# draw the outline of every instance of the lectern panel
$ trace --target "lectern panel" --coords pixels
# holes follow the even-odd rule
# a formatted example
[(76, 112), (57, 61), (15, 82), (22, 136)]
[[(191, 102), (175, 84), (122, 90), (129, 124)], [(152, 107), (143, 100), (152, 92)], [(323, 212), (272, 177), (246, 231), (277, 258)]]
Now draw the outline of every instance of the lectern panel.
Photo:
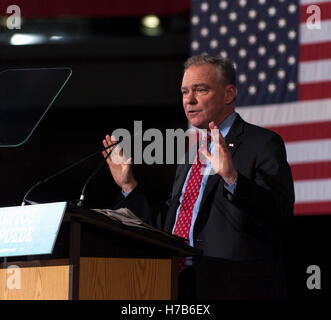
[(80, 258), (80, 274), (79, 299), (96, 299), (101, 300), (105, 299), (128, 300), (156, 300), (171, 299), (171, 259), (128, 259), (120, 258)]
[(0, 268), (0, 299), (5, 300), (69, 300), (69, 286), (70, 266), (68, 260), (55, 260), (53, 261), (41, 261), (21, 262), (6, 264), (2, 264)]

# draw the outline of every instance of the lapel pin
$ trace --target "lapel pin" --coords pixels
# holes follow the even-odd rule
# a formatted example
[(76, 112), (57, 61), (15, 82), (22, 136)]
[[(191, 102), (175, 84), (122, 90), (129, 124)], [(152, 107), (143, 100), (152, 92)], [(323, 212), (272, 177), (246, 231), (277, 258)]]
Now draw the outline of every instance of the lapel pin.
[(230, 142), (229, 147), (234, 147), (234, 145), (235, 144), (231, 143)]

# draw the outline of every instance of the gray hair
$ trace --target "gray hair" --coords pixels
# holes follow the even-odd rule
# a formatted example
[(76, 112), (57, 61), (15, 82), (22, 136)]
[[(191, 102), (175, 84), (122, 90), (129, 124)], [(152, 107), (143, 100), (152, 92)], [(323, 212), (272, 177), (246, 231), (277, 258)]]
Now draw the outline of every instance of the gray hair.
[(187, 59), (184, 64), (184, 72), (192, 65), (197, 65), (210, 64), (214, 66), (218, 72), (223, 85), (234, 84), (232, 85), (236, 86), (236, 74), (233, 62), (229, 59), (224, 58), (217, 56), (202, 54), (204, 55), (199, 55), (193, 56)]

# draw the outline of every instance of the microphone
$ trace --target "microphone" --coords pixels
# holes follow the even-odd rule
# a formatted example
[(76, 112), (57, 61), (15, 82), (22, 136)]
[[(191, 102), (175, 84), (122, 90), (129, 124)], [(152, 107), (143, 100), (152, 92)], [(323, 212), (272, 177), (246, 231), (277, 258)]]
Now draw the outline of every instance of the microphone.
[[(85, 199), (85, 195), (86, 189), (89, 183), (95, 176), (105, 163), (105, 161), (110, 155), (113, 150), (112, 148), (109, 153), (107, 155), (99, 164), (92, 173), (87, 179), (83, 187), (80, 198), (79, 203), (78, 201), (77, 206), (82, 207)], [(111, 145), (104, 149), (107, 149), (120, 143), (127, 140), (132, 138), (133, 137), (141, 136), (142, 135), (142, 131), (141, 130), (136, 132), (131, 136), (122, 137), (122, 140), (118, 141), (112, 145)]]
[[(85, 195), (86, 189), (89, 183), (96, 175), (103, 166), (104, 164), (105, 166), (105, 161), (111, 154), (113, 150), (112, 148), (109, 153), (107, 155), (99, 164), (87, 179), (83, 187), (80, 198), (79, 203), (78, 201), (77, 206), (82, 207), (85, 199)], [(128, 136), (124, 138), (123, 137), (121, 141), (117, 141), (113, 146), (126, 140), (131, 138), (131, 136)], [(133, 134), (133, 137), (141, 135), (141, 132), (140, 132)], [(106, 147), (108, 148), (112, 147), (110, 146)]]
[[(98, 165), (92, 172), (88, 177), (82, 189), (79, 201), (77, 204), (78, 207), (83, 207), (83, 203), (85, 198), (85, 194), (87, 186), (89, 183), (96, 175), (99, 171), (105, 164), (107, 162), (105, 162), (111, 154), (113, 150), (112, 148), (109, 153), (107, 155)], [(110, 146), (104, 149), (107, 149), (116, 145), (123, 141), (125, 139), (121, 139), (123, 140), (118, 141)]]
[[(40, 185), (47, 182), (52, 179), (73, 168), (93, 157), (96, 155), (101, 153), (101, 152), (113, 147), (121, 142), (122, 142), (122, 140), (114, 143), (108, 146), (103, 148), (103, 149), (93, 153), (74, 163), (66, 167), (52, 175), (40, 181), (39, 181), (30, 188), (25, 194), (21, 205), (24, 206), (26, 203), (28, 195), (36, 188)], [(111, 154), (111, 150), (103, 161), (108, 158), (108, 156)], [(97, 169), (99, 170), (101, 166), (99, 165)]]

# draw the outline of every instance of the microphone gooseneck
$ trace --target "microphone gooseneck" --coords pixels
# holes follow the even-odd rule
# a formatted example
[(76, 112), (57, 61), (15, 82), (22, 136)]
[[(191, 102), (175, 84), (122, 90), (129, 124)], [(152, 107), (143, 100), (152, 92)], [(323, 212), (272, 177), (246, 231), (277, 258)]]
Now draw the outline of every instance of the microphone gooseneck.
[[(107, 155), (98, 165), (89, 176), (86, 181), (82, 189), (79, 201), (77, 204), (77, 206), (82, 207), (85, 199), (85, 192), (87, 187), (89, 183), (96, 175), (99, 171), (105, 164), (106, 163), (105, 161), (111, 154), (113, 150), (113, 148), (112, 148)], [(117, 143), (112, 145), (112, 147), (116, 145), (122, 141), (118, 141)], [(110, 146), (107, 147), (110, 148)]]
[[(77, 204), (77, 206), (82, 207), (85, 199), (85, 195), (86, 189), (91, 180), (92, 180), (99, 171), (103, 166), (105, 164), (105, 160), (110, 156), (113, 150), (112, 148), (109, 153), (107, 155), (99, 164), (92, 173), (87, 179), (83, 187), (79, 201)], [(106, 147), (109, 148), (118, 144), (122, 142), (131, 138), (132, 137), (126, 136), (128, 137), (123, 138), (119, 141), (118, 141), (113, 145)], [(141, 135), (141, 132), (138, 132), (133, 135), (134, 137), (137, 136)]]
[[(40, 185), (47, 182), (52, 179), (71, 169), (76, 166), (84, 162), (98, 154), (102, 153), (101, 152), (113, 147), (121, 142), (122, 141), (118, 141), (106, 147), (101, 150), (99, 150), (70, 165), (66, 167), (52, 175), (44, 179), (39, 181), (30, 188), (25, 194), (21, 205), (24, 206), (26, 203), (27, 198), (30, 193), (36, 188)], [(106, 156), (108, 157), (111, 152)]]

